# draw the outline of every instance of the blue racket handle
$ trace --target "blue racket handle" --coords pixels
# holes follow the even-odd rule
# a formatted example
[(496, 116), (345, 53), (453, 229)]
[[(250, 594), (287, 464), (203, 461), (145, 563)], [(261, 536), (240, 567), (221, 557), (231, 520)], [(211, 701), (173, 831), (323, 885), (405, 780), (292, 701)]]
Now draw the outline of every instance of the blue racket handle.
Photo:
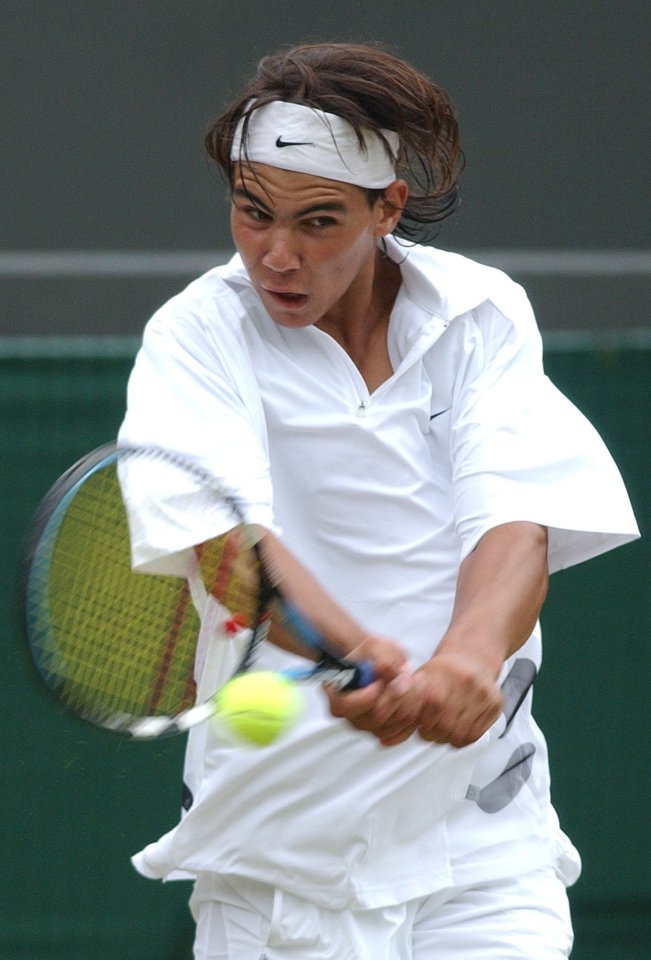
[(343, 692), (359, 689), (372, 683), (376, 677), (371, 664), (367, 661), (357, 662), (349, 660), (340, 660), (324, 659), (318, 666), (310, 668), (296, 667), (282, 669), (280, 673), (288, 679), (295, 682), (301, 681), (322, 683)]
[(365, 660), (356, 663), (357, 670), (354, 683), (354, 686), (349, 687), (348, 689), (357, 689), (368, 686), (375, 681), (376, 677), (374, 669), (372, 665), (369, 661)]
[[(325, 659), (333, 658), (333, 668), (338, 658), (331, 653), (323, 636), (292, 604), (283, 599), (283, 612), (286, 623), (301, 641), (315, 651), (324, 655)], [(352, 661), (344, 660), (346, 667), (354, 667), (354, 674), (350, 682), (346, 685), (345, 689), (357, 689), (370, 685), (376, 678), (372, 664), (368, 661)]]
[(283, 615), (287, 625), (305, 645), (318, 652), (329, 654), (328, 648), (325, 640), (321, 633), (290, 603), (283, 598), (282, 601)]

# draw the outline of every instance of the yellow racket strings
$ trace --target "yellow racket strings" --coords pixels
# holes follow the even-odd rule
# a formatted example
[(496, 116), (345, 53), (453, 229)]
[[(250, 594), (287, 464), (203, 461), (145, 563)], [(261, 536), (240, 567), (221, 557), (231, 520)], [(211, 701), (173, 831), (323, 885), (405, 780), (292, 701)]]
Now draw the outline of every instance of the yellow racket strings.
[(88, 717), (121, 712), (142, 717), (152, 713), (175, 714), (193, 701), (193, 666), (199, 623), (185, 579), (132, 572), (128, 526), (114, 463), (101, 469), (88, 478), (71, 501), (56, 534), (37, 615), (40, 620), (36, 632), (43, 636), (50, 682), (72, 709)]

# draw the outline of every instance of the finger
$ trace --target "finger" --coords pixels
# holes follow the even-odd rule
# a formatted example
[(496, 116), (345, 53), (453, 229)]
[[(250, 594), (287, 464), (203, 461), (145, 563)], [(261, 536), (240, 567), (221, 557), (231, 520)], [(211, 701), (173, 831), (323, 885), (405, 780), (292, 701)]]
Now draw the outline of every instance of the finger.
[(419, 733), (422, 739), (432, 742), (441, 743), (448, 743), (455, 747), (459, 748), (475, 743), (495, 722), (501, 713), (501, 705), (490, 704), (478, 712), (474, 709), (461, 711), (455, 715), (448, 711), (444, 711), (435, 719), (431, 718), (427, 724), (420, 724)]
[(354, 660), (369, 660), (372, 664), (377, 677), (387, 683), (404, 673), (411, 674), (411, 669), (407, 662), (405, 654), (401, 647), (391, 641), (369, 636), (347, 656)]
[(421, 712), (423, 701), (420, 690), (411, 678), (407, 679), (399, 677), (385, 688), (378, 698), (373, 710), (377, 725), (383, 725), (390, 722), (395, 726), (416, 725)]
[(389, 696), (385, 701), (386, 691), (381, 694), (376, 705), (366, 714), (357, 718), (357, 722), (364, 725), (365, 729), (371, 730), (381, 742), (390, 745), (407, 739), (417, 730), (420, 702), (409, 697), (397, 700)]
[(370, 713), (383, 689), (383, 685), (380, 681), (376, 681), (362, 689), (345, 692), (340, 692), (325, 683), (323, 687), (328, 698), (331, 712), (336, 718), (353, 719)]
[[(392, 700), (388, 716), (378, 713), (376, 694), (368, 688), (350, 693), (340, 693), (331, 689), (326, 690), (332, 715), (345, 720), (358, 730), (370, 733), (384, 744), (393, 745), (404, 741), (415, 732), (418, 709), (413, 707), (405, 712), (405, 708), (396, 707)], [(379, 693), (380, 698), (384, 695), (385, 691)]]
[(390, 735), (384, 735), (379, 738), (383, 746), (389, 747), (398, 745), (405, 742), (416, 732), (417, 728), (415, 724), (409, 724), (394, 732)]
[(476, 742), (491, 728), (498, 718), (500, 714), (501, 710), (492, 708), (485, 711), (473, 720), (469, 720), (466, 725), (461, 727), (449, 741), (453, 746), (460, 747), (466, 746)]

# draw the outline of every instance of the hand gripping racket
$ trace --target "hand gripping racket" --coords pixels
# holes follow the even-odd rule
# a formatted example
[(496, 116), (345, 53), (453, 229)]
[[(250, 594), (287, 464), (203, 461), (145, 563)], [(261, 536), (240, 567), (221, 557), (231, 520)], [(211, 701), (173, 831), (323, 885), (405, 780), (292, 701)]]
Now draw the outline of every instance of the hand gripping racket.
[(44, 497), (29, 531), (24, 560), (24, 599), (29, 650), (42, 683), (65, 707), (86, 721), (126, 736), (147, 739), (183, 732), (215, 713), (214, 690), (197, 703), (194, 663), (201, 621), (187, 576), (133, 571), (130, 542), (140, 536), (143, 518), (162, 518), (164, 531), (177, 529), (170, 516), (210, 534), (179, 554), (202, 586), (203, 594), (217, 601), (222, 631), (237, 634), (245, 647), (233, 676), (251, 668), (275, 614), (316, 664), (283, 672), (292, 679), (325, 681), (343, 690), (365, 686), (374, 679), (371, 665), (341, 659), (331, 651), (318, 631), (282, 596), (262, 558), (259, 529), (247, 523), (242, 503), (209, 473), (161, 449), (104, 446), (87, 455), (64, 474)]

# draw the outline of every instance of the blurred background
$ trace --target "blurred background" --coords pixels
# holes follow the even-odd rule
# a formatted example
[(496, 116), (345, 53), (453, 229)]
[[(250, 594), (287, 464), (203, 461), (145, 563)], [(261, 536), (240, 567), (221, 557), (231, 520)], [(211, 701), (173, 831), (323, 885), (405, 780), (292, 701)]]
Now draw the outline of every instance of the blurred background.
[[(306, 0), (111, 0), (1, 0), (0, 7), (0, 161), (2, 173), (0, 232), (0, 506), (5, 546), (0, 562), (0, 707), (5, 735), (0, 819), (4, 832), (0, 870), (0, 957), (13, 960), (190, 960), (192, 935), (185, 884), (157, 885), (134, 875), (128, 855), (173, 825), (178, 813), (182, 741), (152, 745), (119, 743), (57, 714), (35, 689), (22, 656), (16, 580), (21, 541), (32, 510), (53, 479), (85, 450), (113, 437), (124, 409), (124, 390), (143, 325), (160, 303), (231, 252), (224, 185), (202, 155), (202, 132), (269, 51), (303, 39), (382, 41), (447, 88), (458, 106), (466, 161), (460, 211), (443, 228), (437, 244), (502, 267), (526, 286), (540, 320), (549, 374), (597, 425), (623, 470), (644, 533), (648, 529), (651, 401), (650, 74), (651, 11), (647, 2), (499, 0), (360, 0), (355, 4)], [(546, 660), (536, 693), (537, 715), (550, 740), (555, 801), (565, 827), (584, 854), (584, 876), (572, 891), (577, 936), (575, 960), (640, 960), (651, 956), (651, 861), (649, 851), (649, 628), (642, 612), (648, 600), (649, 546), (643, 541), (554, 577), (545, 615)]]

